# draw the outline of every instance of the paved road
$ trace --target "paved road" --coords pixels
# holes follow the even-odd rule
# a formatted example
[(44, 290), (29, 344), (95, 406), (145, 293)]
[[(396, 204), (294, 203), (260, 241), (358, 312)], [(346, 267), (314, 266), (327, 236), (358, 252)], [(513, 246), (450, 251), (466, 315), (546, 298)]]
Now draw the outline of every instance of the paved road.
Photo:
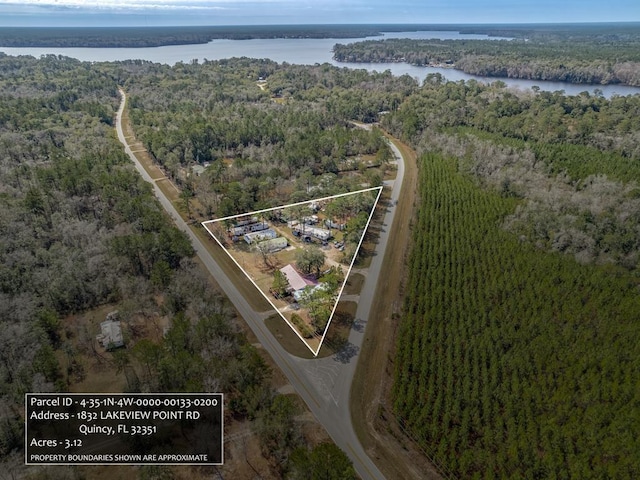
[(392, 187), (391, 204), (384, 216), (381, 234), (359, 298), (355, 325), (350, 334), (348, 348), (337, 354), (327, 358), (306, 360), (288, 354), (271, 334), (264, 324), (264, 315), (253, 310), (208, 252), (205, 247), (135, 157), (124, 136), (121, 121), (126, 99), (121, 90), (122, 100), (117, 116), (116, 126), (118, 137), (144, 180), (153, 184), (155, 195), (180, 229), (188, 235), (198, 256), (252, 330), (262, 345), (286, 376), (297, 393), (301, 396), (317, 419), (325, 428), (336, 444), (342, 448), (352, 460), (355, 469), (363, 479), (381, 480), (385, 478), (362, 448), (352, 425), (349, 406), (350, 388), (355, 371), (367, 321), (388, 240), (389, 228), (392, 224), (404, 174), (404, 163), (399, 150), (391, 143), (391, 147), (398, 162), (398, 174), (396, 180), (388, 183)]

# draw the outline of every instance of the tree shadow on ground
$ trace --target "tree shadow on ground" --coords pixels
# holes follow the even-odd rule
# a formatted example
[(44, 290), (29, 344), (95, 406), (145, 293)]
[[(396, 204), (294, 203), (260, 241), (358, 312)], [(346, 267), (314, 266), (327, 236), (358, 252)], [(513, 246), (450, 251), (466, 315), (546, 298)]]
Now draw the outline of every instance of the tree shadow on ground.
[(352, 324), (352, 329), (356, 331), (357, 332), (362, 333), (364, 330), (366, 326), (366, 321), (362, 319), (355, 319)]
[(353, 357), (357, 355), (359, 351), (359, 347), (354, 344), (350, 342), (346, 341), (335, 355), (334, 360), (343, 364), (349, 363)]

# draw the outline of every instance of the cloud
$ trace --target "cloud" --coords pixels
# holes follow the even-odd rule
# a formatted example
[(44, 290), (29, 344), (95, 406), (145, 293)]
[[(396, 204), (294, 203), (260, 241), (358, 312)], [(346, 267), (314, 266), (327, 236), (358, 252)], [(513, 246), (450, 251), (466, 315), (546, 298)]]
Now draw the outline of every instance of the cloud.
[(283, 5), (296, 6), (300, 3), (293, 0), (172, 0), (25, 0), (19, 3), (14, 0), (0, 0), (0, 5), (9, 5), (22, 6), (70, 8), (112, 9), (181, 9), (185, 10), (190, 9), (218, 9), (234, 7), (239, 7), (244, 8), (252, 6), (261, 7), (277, 4)]
[(38, 7), (69, 8), (76, 8), (100, 10), (120, 10), (124, 9), (141, 10), (180, 10), (184, 11), (197, 10), (222, 10), (235, 7), (244, 8), (252, 6), (266, 6), (270, 4), (276, 4), (293, 6), (299, 4), (294, 0), (263, 0), (259, 1), (253, 0), (25, 0), (18, 3), (14, 0), (0, 0), (0, 5), (12, 5), (25, 7), (29, 6)]
[[(511, 0), (0, 0), (0, 25), (26, 24), (28, 20), (21, 20), (20, 15), (32, 15), (33, 21), (41, 25), (49, 23), (59, 26), (78, 23), (80, 15), (111, 16), (109, 22), (117, 24), (131, 22), (126, 16), (145, 15), (145, 25), (160, 17), (163, 24), (249, 24), (308, 23), (478, 23), (592, 21), (640, 21), (640, 8), (638, 0), (611, 0), (607, 11), (598, 10), (595, 0), (523, 0), (519, 2)], [(38, 13), (42, 18), (34, 19)]]

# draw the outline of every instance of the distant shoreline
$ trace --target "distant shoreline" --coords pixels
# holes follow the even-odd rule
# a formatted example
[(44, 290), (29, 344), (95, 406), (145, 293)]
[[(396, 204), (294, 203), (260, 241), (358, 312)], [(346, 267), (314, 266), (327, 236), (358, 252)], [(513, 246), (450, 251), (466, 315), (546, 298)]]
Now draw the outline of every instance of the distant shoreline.
[(383, 32), (456, 31), (462, 34), (484, 34), (490, 36), (526, 37), (534, 32), (570, 32), (578, 34), (592, 33), (612, 28), (619, 32), (632, 32), (637, 33), (640, 29), (640, 22), (627, 23), (553, 24), (390, 24), (282, 25), (192, 26), (164, 27), (0, 27), (0, 47), (34, 47), (38, 48), (55, 47), (118, 48), (156, 47), (174, 45), (205, 44), (218, 39), (240, 40), (259, 39), (313, 39), (330, 38), (343, 39), (382, 36)]
[(157, 27), (78, 27), (71, 28), (49, 27), (42, 28), (28, 27), (0, 27), (0, 47), (31, 47), (40, 48), (53, 47), (108, 48), (136, 48), (168, 46), (174, 45), (205, 44), (218, 39), (239, 40), (284, 38), (288, 39), (353, 38), (381, 36), (383, 31), (401, 31), (407, 28), (415, 30), (415, 26), (381, 25), (275, 25), (269, 26)]

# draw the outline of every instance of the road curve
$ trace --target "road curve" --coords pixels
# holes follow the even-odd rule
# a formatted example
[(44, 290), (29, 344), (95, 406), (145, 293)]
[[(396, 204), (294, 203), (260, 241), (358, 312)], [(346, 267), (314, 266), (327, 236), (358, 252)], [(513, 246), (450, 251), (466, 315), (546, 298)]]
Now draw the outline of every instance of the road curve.
[(117, 113), (116, 129), (118, 138), (144, 180), (152, 184), (155, 195), (178, 227), (188, 235), (198, 256), (266, 350), (286, 376), (293, 387), (338, 446), (342, 448), (352, 461), (356, 471), (365, 480), (383, 480), (384, 476), (363, 449), (353, 428), (349, 406), (350, 387), (355, 373), (359, 351), (364, 338), (364, 328), (369, 317), (376, 284), (379, 277), (390, 228), (395, 214), (395, 205), (399, 197), (404, 173), (404, 162), (399, 150), (391, 143), (392, 150), (398, 162), (398, 174), (392, 186), (391, 202), (385, 213), (379, 240), (361, 292), (356, 313), (356, 327), (351, 331), (347, 350), (327, 358), (306, 360), (291, 355), (285, 351), (264, 324), (264, 315), (254, 311), (210, 254), (197, 236), (182, 218), (170, 201), (136, 158), (126, 140), (122, 127), (122, 116), (126, 103), (126, 93), (120, 89), (121, 103)]

